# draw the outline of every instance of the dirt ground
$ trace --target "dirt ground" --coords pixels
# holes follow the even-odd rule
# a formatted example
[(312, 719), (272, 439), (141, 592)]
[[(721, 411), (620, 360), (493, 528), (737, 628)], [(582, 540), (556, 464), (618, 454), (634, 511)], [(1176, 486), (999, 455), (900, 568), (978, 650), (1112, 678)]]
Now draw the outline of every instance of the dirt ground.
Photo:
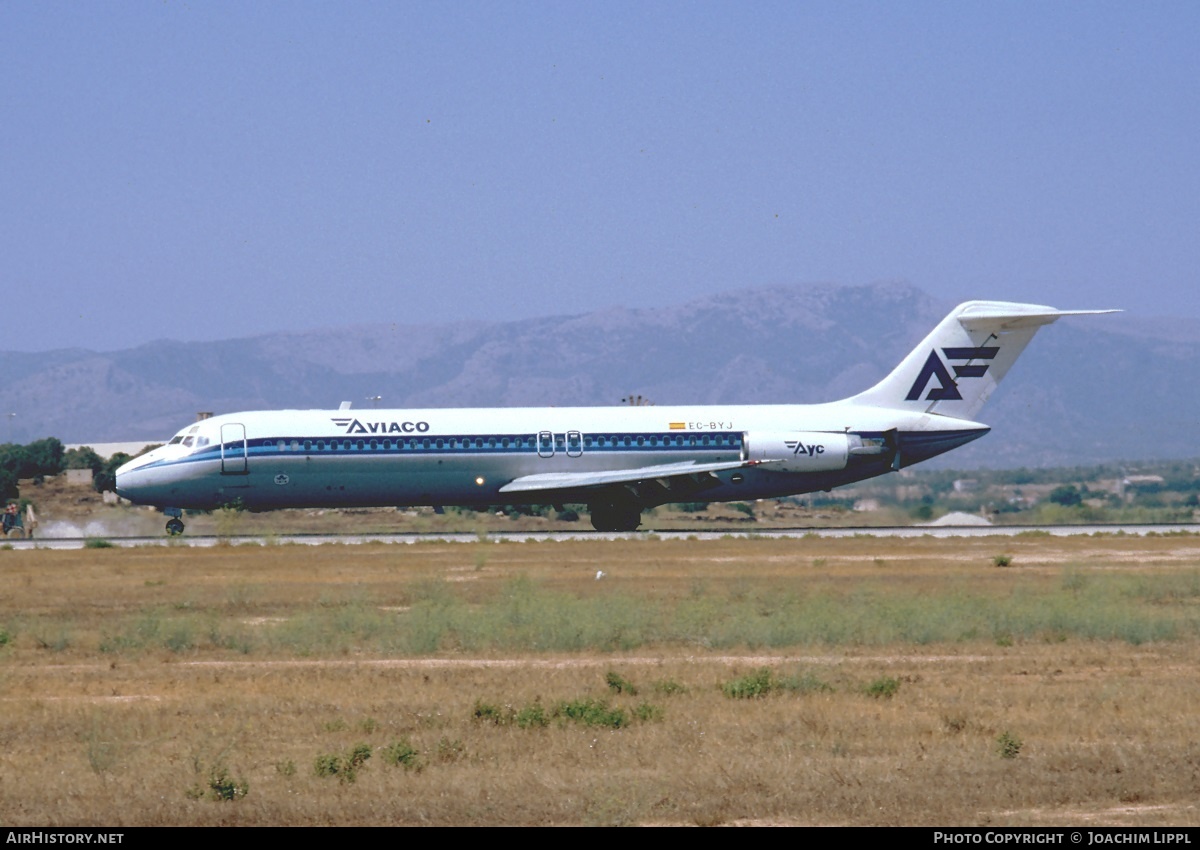
[(608, 540), (299, 546), (295, 545), (0, 550), (0, 821), (5, 825), (617, 825), (785, 825), (1200, 826), (1200, 544), (1194, 534), (1162, 536), (1029, 536), (1002, 539)]

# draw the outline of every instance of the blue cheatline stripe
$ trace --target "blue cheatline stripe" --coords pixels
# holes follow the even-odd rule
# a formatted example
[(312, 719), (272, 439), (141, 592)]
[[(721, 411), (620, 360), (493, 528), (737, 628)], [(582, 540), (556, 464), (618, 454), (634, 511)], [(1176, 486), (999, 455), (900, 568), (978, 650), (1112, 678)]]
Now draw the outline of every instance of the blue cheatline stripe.
[[(456, 435), (405, 437), (289, 437), (253, 438), (245, 442), (249, 458), (295, 457), (300, 455), (332, 458), (363, 455), (409, 457), (436, 455), (491, 455), (538, 454), (538, 434), (516, 435)], [(579, 432), (556, 432), (553, 439), (555, 456), (573, 453), (689, 452), (741, 451), (743, 432), (630, 432), (581, 435), (568, 441), (565, 437)], [(221, 460), (221, 444), (216, 444), (182, 457), (158, 461), (145, 467)], [(243, 442), (225, 443), (226, 462), (242, 458)], [(550, 449), (543, 440), (542, 452)]]

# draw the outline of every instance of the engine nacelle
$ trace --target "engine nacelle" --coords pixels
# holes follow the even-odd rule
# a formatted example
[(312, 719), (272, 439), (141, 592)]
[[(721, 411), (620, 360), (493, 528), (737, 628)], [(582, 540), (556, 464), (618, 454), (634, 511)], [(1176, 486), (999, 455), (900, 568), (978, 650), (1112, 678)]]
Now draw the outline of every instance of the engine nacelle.
[(844, 433), (781, 431), (777, 432), (746, 432), (743, 439), (743, 458), (749, 461), (771, 461), (763, 469), (768, 471), (791, 472), (818, 472), (845, 469), (852, 450), (862, 444), (859, 436)]

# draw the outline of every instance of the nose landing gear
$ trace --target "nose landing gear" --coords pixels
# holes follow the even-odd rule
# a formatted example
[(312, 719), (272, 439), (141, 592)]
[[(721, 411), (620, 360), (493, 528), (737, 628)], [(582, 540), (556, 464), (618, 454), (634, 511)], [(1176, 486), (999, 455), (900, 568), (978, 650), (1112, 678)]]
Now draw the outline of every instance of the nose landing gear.
[(182, 534), (185, 530), (185, 526), (181, 518), (182, 513), (181, 509), (168, 507), (163, 509), (163, 513), (169, 517), (166, 523), (166, 533), (170, 536), (177, 536)]

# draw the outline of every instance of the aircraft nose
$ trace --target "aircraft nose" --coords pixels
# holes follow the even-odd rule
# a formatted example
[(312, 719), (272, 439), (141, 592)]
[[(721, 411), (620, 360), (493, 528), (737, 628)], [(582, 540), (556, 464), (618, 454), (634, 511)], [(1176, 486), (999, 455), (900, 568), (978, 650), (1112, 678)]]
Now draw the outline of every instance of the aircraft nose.
[(114, 474), (114, 488), (117, 494), (124, 498), (129, 498), (129, 494), (131, 477), (131, 465), (129, 461), (117, 468)]
[(114, 488), (118, 495), (131, 501), (138, 501), (139, 488), (145, 484), (146, 475), (143, 469), (149, 460), (147, 455), (128, 461), (117, 469), (114, 474), (115, 481)]

